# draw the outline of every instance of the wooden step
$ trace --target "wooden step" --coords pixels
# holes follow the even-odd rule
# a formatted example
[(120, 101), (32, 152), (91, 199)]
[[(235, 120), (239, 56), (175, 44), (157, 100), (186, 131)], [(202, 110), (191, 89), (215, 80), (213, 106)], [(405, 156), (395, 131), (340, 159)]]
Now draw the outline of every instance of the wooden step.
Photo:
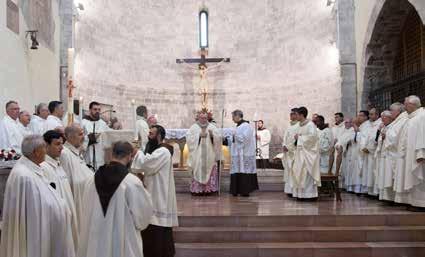
[(326, 227), (334, 227), (377, 226), (425, 226), (425, 215), (420, 213), (396, 214), (390, 213), (392, 214), (360, 215), (295, 215), (273, 216), (179, 216), (179, 221), (180, 227)]
[(390, 241), (409, 242), (425, 241), (425, 226), (369, 226), (347, 227), (329, 227), (324, 227), (179, 227), (174, 230), (174, 238), (177, 243), (239, 243), (292, 242), (381, 242)]
[(269, 257), (295, 257), (299, 256), (306, 257), (416, 257), (425, 256), (425, 242), (356, 242), (358, 243), (348, 242), (316, 243), (311, 242), (295, 243), (289, 243), (198, 243), (189, 243), (191, 244), (179, 243), (176, 244), (176, 257)]

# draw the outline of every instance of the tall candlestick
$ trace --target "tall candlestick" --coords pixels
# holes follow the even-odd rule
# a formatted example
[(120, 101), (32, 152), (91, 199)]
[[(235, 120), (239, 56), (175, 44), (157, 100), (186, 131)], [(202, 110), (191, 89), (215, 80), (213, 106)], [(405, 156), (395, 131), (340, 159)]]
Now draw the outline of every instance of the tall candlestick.
[(81, 123), (83, 119), (83, 97), (80, 97), (79, 100), (79, 117)]
[(68, 111), (67, 109), (68, 117), (68, 125), (69, 125), (74, 122), (74, 114), (73, 93), (73, 89), (75, 88), (73, 79), (74, 75), (74, 52), (75, 54), (74, 48), (68, 48), (68, 79), (67, 83), (68, 95), (68, 100), (67, 105)]
[(134, 140), (138, 141), (136, 140), (138, 140), (138, 136), (136, 124), (136, 103), (134, 99), (131, 100), (132, 108), (132, 116), (133, 124)]

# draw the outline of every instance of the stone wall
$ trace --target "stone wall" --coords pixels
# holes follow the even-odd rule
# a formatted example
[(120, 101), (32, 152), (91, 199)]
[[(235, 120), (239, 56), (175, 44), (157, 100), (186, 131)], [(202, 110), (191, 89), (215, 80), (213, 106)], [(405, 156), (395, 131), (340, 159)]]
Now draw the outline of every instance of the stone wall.
[[(23, 109), (33, 112), (36, 104), (59, 98), (59, 40), (60, 36), (59, 25), (60, 21), (59, 14), (58, 0), (39, 0), (35, 1), (25, 0), (8, 0), (10, 6), (12, 1), (18, 8), (14, 15), (20, 16), (12, 22), (19, 22), (11, 29), (8, 11), (6, 1), (0, 2), (0, 40), (1, 44), (0, 51), (0, 119), (4, 114), (4, 104), (11, 99), (18, 101)], [(34, 29), (39, 30), (37, 37), (40, 45), (38, 50), (30, 50), (31, 42), (26, 36), (26, 30), (32, 30)]]
[[(297, 0), (236, 1), (226, 0), (205, 0), (209, 13), (209, 57), (231, 57), (231, 63), (222, 65), (208, 73), (212, 106), (216, 119), (220, 123), (220, 113), (223, 108), (229, 113), (225, 119), (224, 126), (232, 126), (230, 112), (237, 108), (244, 110), (247, 119), (252, 120), (256, 112), (273, 134), (273, 143), (280, 143), (282, 133), (287, 124), (289, 109), (303, 104), (313, 112), (324, 114), (328, 118), (341, 109), (341, 83), (338, 51), (335, 46), (336, 22), (331, 6), (326, 6), (326, 1)], [(135, 99), (138, 104), (146, 104), (153, 113), (158, 113), (159, 121), (167, 127), (188, 128), (193, 121), (193, 112), (201, 106), (195, 83), (197, 75), (195, 69), (176, 63), (176, 58), (197, 57), (198, 45), (198, 13), (201, 7), (200, 2), (195, 0), (179, 1), (159, 0), (95, 1), (81, 0), (85, 7), (76, 26), (76, 76), (77, 96), (83, 96), (87, 101), (94, 100), (114, 105), (118, 116), (127, 128), (131, 128), (131, 99)]]

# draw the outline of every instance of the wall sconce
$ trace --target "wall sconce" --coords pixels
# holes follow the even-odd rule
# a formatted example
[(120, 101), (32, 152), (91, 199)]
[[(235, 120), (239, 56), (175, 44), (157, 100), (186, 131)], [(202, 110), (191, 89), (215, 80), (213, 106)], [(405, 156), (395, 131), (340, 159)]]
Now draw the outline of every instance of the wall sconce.
[(37, 40), (37, 34), (38, 30), (28, 30), (30, 31), (26, 31), (26, 35), (25, 37), (27, 38), (29, 34), (30, 36), (30, 38), (32, 42), (32, 44), (30, 48), (30, 49), (35, 50), (37, 50), (39, 45), (39, 44)]
[(331, 6), (331, 5), (335, 4), (336, 0), (327, 0), (327, 6)]

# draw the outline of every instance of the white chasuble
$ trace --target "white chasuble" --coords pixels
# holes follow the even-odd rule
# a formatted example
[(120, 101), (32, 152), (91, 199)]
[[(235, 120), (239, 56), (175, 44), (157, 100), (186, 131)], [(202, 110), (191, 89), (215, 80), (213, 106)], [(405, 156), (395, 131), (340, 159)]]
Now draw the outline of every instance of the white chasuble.
[[(212, 170), (216, 163), (220, 159), (221, 153), (221, 149), (222, 141), (220, 136), (220, 132), (214, 125), (210, 124), (206, 124), (206, 126), (202, 128), (200, 124), (193, 124), (189, 130), (186, 136), (186, 141), (189, 149), (189, 153), (188, 166), (190, 172), (192, 172), (193, 179), (202, 184), (207, 184), (210, 178)], [(206, 133), (206, 137), (201, 137), (201, 132)], [(211, 130), (212, 134), (209, 134)]]
[(294, 182), (294, 190), (296, 190), (294, 196), (301, 198), (313, 198), (318, 196), (317, 187), (321, 185), (320, 174), (320, 168), (319, 139), (317, 129), (313, 122), (307, 120), (301, 123), (297, 134), (298, 134), (297, 146), (295, 154), (295, 158), (292, 177)]

